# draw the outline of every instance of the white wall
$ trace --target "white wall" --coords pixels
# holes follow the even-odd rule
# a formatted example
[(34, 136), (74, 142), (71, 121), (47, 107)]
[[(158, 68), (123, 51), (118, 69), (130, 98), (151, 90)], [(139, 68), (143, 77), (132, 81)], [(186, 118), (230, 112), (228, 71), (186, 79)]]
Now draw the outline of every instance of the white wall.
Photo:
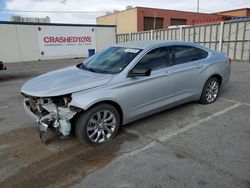
[(115, 28), (105, 27), (100, 27), (102, 28), (97, 28), (96, 33), (96, 46), (97, 46), (96, 50), (99, 51), (107, 47), (111, 44), (115, 44), (116, 42), (116, 30)]
[[(20, 60), (23, 61), (28, 61), (41, 59), (43, 57), (40, 57), (40, 51), (38, 46), (37, 31), (35, 27), (34, 26), (24, 25), (18, 25), (16, 26), (18, 38), (19, 44), (18, 43), (19, 47)], [(7, 45), (11, 48), (12, 44)], [(0, 38), (2, 37), (1, 35)], [(5, 62), (4, 59), (3, 61)], [(0, 26), (1, 28), (1, 24)]]
[(0, 25), (0, 61), (9, 62), (17, 61), (21, 61), (19, 48), (18, 43), (19, 45), (18, 38), (16, 28), (16, 26), (14, 25)]
[[(116, 31), (115, 27), (106, 26), (86, 25), (77, 26), (73, 25), (58, 25), (48, 24), (38, 25), (12, 24), (0, 22), (0, 61), (3, 61), (5, 63), (14, 62), (31, 61), (51, 59), (73, 58), (76, 57), (86, 57), (88, 48), (94, 48), (99, 51), (115, 43), (116, 41)], [(83, 33), (84, 36), (84, 31), (89, 30), (93, 31), (92, 42), (89, 46), (79, 46), (80, 49), (76, 49), (67, 54), (67, 46), (63, 47), (61, 52), (56, 55), (47, 55), (46, 52), (43, 56), (41, 53), (41, 39), (38, 29), (39, 25), (43, 29), (52, 30), (58, 36), (70, 36), (75, 33)], [(78, 48), (77, 44), (74, 48)]]

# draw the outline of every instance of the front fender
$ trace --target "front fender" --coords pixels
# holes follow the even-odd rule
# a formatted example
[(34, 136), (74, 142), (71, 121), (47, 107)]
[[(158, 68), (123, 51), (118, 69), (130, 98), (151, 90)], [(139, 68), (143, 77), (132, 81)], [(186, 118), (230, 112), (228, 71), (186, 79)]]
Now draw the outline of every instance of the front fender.
[(73, 93), (71, 97), (72, 97), (72, 99), (69, 105), (72, 106), (80, 108), (84, 110), (86, 110), (88, 109), (95, 104), (104, 101), (111, 101), (121, 105), (120, 103), (112, 93), (110, 90), (108, 91), (104, 89), (101, 90), (91, 91)]

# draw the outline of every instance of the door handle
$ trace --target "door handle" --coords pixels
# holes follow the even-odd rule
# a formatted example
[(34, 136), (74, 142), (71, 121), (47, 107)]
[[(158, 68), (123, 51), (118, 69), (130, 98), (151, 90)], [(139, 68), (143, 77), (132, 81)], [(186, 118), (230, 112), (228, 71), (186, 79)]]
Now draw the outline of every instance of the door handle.
[(200, 64), (199, 64), (194, 67), (197, 69), (203, 68), (204, 65)]
[(167, 71), (166, 74), (168, 76), (173, 74), (173, 72), (171, 71)]

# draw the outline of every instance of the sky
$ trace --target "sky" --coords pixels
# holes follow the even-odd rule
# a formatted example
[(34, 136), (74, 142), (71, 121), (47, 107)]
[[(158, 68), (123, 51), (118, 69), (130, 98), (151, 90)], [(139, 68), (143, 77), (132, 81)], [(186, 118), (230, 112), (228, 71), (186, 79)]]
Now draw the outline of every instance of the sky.
[[(43, 17), (50, 16), (51, 22), (58, 23), (73, 23), (92, 24), (96, 24), (96, 17), (100, 16), (105, 15), (106, 12), (111, 12), (115, 10), (125, 10), (127, 5), (136, 6), (151, 7), (156, 8), (169, 9), (189, 11), (197, 11), (197, 0), (178, 0), (180, 1), (172, 0), (0, 0), (0, 21), (10, 21), (10, 16), (15, 15), (26, 17)], [(233, 9), (243, 8), (250, 7), (250, 0), (200, 0), (200, 12), (210, 13)], [(13, 10), (18, 11), (18, 10), (29, 11), (63, 11), (69, 13), (43, 12), (12, 12)], [(72, 13), (77, 12), (79, 13)]]

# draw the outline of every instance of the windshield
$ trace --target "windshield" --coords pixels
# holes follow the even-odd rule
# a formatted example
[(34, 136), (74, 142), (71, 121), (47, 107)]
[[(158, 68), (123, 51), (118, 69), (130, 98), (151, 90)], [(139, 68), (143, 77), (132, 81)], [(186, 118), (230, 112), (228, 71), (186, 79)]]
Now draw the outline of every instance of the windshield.
[(98, 53), (88, 59), (79, 66), (79, 68), (87, 70), (94, 72), (110, 74), (115, 74), (121, 72), (141, 51), (140, 49), (131, 48), (119, 47), (111, 47)]

